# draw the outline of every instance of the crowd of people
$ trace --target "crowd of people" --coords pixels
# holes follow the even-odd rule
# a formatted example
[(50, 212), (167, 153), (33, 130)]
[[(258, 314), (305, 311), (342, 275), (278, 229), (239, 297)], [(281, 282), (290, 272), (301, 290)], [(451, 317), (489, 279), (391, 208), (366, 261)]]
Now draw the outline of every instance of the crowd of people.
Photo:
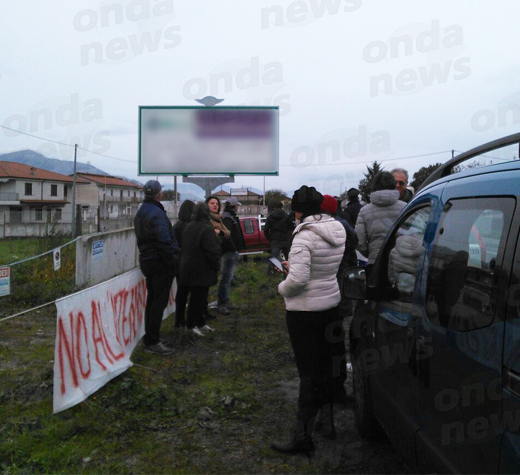
[[(406, 170), (396, 168), (390, 172), (380, 172), (374, 177), (369, 204), (359, 201), (359, 191), (353, 187), (347, 192), (348, 202), (343, 209), (338, 198), (318, 192), (314, 187), (302, 186), (292, 196), (290, 213), (284, 212), (282, 203), (277, 203), (265, 222), (264, 232), (271, 244), (271, 256), (281, 259), (286, 276), (278, 286), (278, 293), (285, 299), (286, 322), (300, 381), (296, 427), (292, 437), (286, 443), (273, 443), (271, 448), (284, 453), (311, 453), (314, 449), (311, 432), (319, 429), (325, 437), (335, 438), (333, 411), (334, 403), (346, 403), (345, 382), (347, 378), (344, 317), (352, 314), (352, 304), (341, 299), (340, 287), (343, 270), (358, 264), (357, 250), (367, 257), (367, 273), (371, 269), (386, 234), (412, 195)], [(175, 327), (186, 329), (199, 338), (214, 330), (206, 322), (214, 317), (208, 310), (209, 288), (217, 284), (219, 272), (217, 312), (228, 316), (233, 308), (228, 295), (240, 252), (245, 246), (237, 210), (240, 204), (235, 197), (228, 198), (222, 213), (219, 197), (211, 196), (198, 205), (188, 200), (181, 205), (176, 225), (172, 226), (161, 204), (161, 184), (154, 179), (144, 184), (145, 199), (135, 218), (135, 224), (140, 266), (146, 280), (147, 292), (144, 344), (145, 351), (167, 356), (174, 350), (160, 340), (160, 327), (173, 278), (177, 278)], [(268, 274), (273, 274), (273, 266), (269, 263)]]

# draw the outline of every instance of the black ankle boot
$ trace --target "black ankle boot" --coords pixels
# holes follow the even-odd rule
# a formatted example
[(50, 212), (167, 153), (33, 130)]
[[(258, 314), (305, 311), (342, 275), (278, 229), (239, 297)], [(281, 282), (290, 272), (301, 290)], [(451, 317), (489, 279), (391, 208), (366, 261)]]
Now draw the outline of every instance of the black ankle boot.
[(310, 436), (308, 435), (302, 439), (298, 439), (294, 435), (290, 440), (285, 443), (275, 443), (271, 444), (271, 448), (279, 452), (289, 454), (304, 454), (308, 457), (312, 456), (315, 449), (314, 444)]

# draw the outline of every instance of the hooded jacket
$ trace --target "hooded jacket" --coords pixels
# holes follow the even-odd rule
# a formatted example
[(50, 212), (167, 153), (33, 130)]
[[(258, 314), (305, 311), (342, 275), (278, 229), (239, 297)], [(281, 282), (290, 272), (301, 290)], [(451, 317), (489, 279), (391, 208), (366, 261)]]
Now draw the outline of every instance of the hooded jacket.
[(217, 283), (217, 275), (219, 268), (221, 251), (218, 239), (210, 222), (209, 212), (200, 205), (194, 209), (193, 220), (187, 224), (183, 234), (183, 245), (181, 251), (179, 283), (186, 286), (209, 287)]
[(311, 312), (328, 310), (338, 305), (341, 299), (339, 288), (336, 276), (343, 256), (346, 238), (346, 232), (341, 223), (326, 215), (320, 217), (310, 216), (297, 226), (293, 234), (293, 240), (289, 256), (289, 273), (286, 278), (278, 287), (279, 293), (284, 297), (287, 311), (307, 311)]
[(395, 190), (380, 190), (371, 193), (370, 197), (371, 203), (364, 206), (360, 210), (355, 228), (359, 240), (358, 249), (363, 255), (368, 256), (368, 264), (374, 264), (380, 249), (389, 230), (403, 209), (407, 204), (399, 200), (399, 191)]

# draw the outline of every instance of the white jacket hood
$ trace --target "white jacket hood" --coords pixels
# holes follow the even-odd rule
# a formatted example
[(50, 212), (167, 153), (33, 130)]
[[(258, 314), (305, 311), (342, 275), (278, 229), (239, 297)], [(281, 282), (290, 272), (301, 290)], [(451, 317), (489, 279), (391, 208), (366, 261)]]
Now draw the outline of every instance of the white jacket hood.
[(310, 216), (296, 227), (289, 257), (290, 268), (286, 279), (278, 287), (279, 293), (284, 297), (287, 311), (307, 311), (311, 312), (327, 310), (338, 305), (341, 298), (336, 275), (343, 256), (346, 237), (346, 233), (342, 224), (329, 216), (323, 215), (318, 217)]
[(309, 230), (315, 233), (334, 247), (345, 245), (346, 233), (343, 226), (336, 220), (330, 216), (322, 215), (320, 220), (314, 216), (310, 216), (305, 218), (304, 222), (299, 224), (295, 229), (293, 235), (303, 230)]

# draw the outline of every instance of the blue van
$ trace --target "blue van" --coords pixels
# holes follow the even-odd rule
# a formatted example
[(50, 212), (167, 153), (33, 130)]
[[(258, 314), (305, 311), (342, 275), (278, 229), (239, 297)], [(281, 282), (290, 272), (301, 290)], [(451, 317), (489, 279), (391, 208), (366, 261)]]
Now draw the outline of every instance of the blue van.
[[(345, 270), (342, 292), (345, 298), (358, 300), (349, 335), (354, 386), (356, 426), (362, 436), (369, 438), (385, 432), (396, 447), (418, 471), (442, 473), (520, 473), (520, 248), (520, 188), (519, 133), (476, 148), (452, 159), (431, 175), (404, 210), (388, 234), (368, 279), (362, 266)], [(485, 162), (490, 158), (503, 163), (457, 172), (466, 160)]]

